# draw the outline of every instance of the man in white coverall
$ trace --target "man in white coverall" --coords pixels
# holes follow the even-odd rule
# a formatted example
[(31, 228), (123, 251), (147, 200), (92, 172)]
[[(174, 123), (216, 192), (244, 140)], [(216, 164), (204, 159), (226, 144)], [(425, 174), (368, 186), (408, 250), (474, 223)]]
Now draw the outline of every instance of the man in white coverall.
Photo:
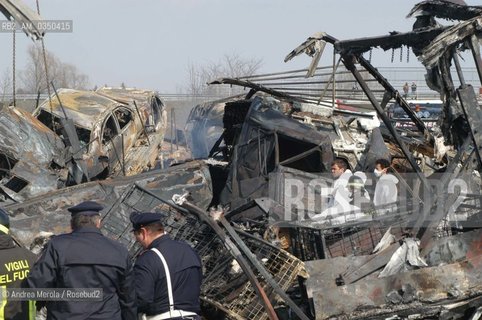
[(379, 213), (386, 213), (392, 211), (396, 209), (396, 203), (398, 199), (398, 195), (397, 184), (400, 181), (394, 175), (388, 172), (390, 168), (390, 162), (385, 159), (378, 159), (375, 163), (375, 168), (374, 173), (378, 180), (376, 184), (373, 200), (373, 202)]

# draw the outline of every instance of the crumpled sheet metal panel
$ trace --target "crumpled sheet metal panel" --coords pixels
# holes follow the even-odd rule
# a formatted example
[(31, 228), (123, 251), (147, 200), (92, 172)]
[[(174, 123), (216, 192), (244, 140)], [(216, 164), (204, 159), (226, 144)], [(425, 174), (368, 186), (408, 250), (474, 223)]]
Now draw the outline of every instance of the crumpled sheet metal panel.
[(482, 33), (482, 17), (476, 17), (460, 23), (451, 27), (440, 34), (427, 46), (423, 50), (420, 59), (427, 68), (435, 66), (438, 63), (441, 56), (454, 45), (462, 41), (467, 37), (474, 34), (478, 34), (480, 36)]
[(149, 100), (157, 93), (155, 91), (133, 88), (111, 87), (102, 87), (98, 89), (97, 88), (96, 93), (100, 94), (114, 100), (127, 104), (132, 103), (133, 100), (135, 100), (139, 103), (146, 104), (150, 102)]
[[(144, 134), (138, 138), (138, 142), (135, 146), (131, 147), (126, 154), (123, 162), (116, 162), (116, 163), (112, 170), (113, 175), (122, 173), (122, 165), (127, 176), (131, 176), (146, 171), (146, 168), (154, 168), (159, 157), (162, 142), (163, 143), (165, 130), (162, 130), (158, 132), (149, 134), (147, 139)], [(131, 136), (126, 138), (134, 139), (136, 137), (131, 135)], [(152, 147), (157, 146), (159, 147)]]
[[(99, 201), (104, 207), (103, 220), (115, 204), (120, 202), (129, 194), (125, 193), (135, 184), (147, 189), (162, 198), (168, 200), (176, 193), (190, 192), (193, 196), (194, 201), (198, 201), (201, 207), (206, 209), (212, 199), (211, 180), (207, 165), (200, 161), (195, 161), (170, 168), (166, 170), (157, 170), (130, 177), (120, 177), (100, 182), (91, 182), (52, 192), (26, 201), (22, 203), (5, 206), (11, 217), (12, 233), (22, 245), (28, 248), (40, 232), (52, 232), (56, 234), (70, 231), (70, 214), (67, 210), (68, 207), (75, 205), (82, 201), (89, 200)], [(128, 215), (133, 211), (121, 211), (121, 215)], [(122, 230), (118, 230), (117, 236), (122, 235)]]
[(52, 132), (39, 121), (26, 112), (17, 109), (3, 108), (0, 113), (0, 148), (1, 152), (17, 159), (28, 157), (29, 161), (35, 162), (40, 166), (46, 166), (53, 160), (59, 164), (63, 163), (62, 155), (64, 146), (61, 140)]
[[(1, 181), (0, 188), (12, 199), (17, 202), (21, 202), (25, 200), (41, 194), (47, 193), (58, 188), (58, 176), (54, 175), (50, 170), (39, 166), (31, 161), (31, 159), (23, 159), (18, 161), (12, 170), (10, 170), (9, 178), (6, 178)], [(20, 179), (25, 180), (28, 184), (20, 190), (13, 190), (9, 188), (10, 183), (16, 179)]]
[(112, 190), (107, 190), (98, 182), (92, 182), (86, 184), (48, 193), (25, 201), (22, 203), (5, 206), (5, 208), (10, 215), (11, 225), (11, 233), (19, 243), (27, 248), (32, 244), (37, 236), (42, 232), (50, 232), (56, 234), (70, 232), (70, 214), (67, 210), (67, 208), (85, 200), (94, 200), (104, 204), (103, 201)]
[(482, 255), (482, 229), (478, 229), (470, 232), (461, 233), (450, 237), (446, 237), (429, 242), (422, 251), (421, 254), (425, 259), (429, 266), (436, 266), (444, 264), (447, 264), (462, 260), (474, 255)]
[[(475, 294), (482, 295), (482, 282), (480, 271), (482, 260), (480, 256), (463, 263), (458, 263), (439, 267), (427, 268), (392, 276), (388, 278), (380, 279), (363, 280), (351, 285), (328, 289), (323, 287), (313, 293), (316, 316), (316, 319), (324, 319), (345, 314), (351, 314), (357, 310), (374, 308), (373, 314), (385, 310), (390, 310), (393, 306), (387, 300), (387, 295), (394, 290), (402, 290), (402, 286), (413, 288), (417, 296), (412, 301), (420, 302), (429, 306), (435, 302), (455, 302), (457, 298), (469, 298)], [(412, 306), (408, 303), (404, 305), (397, 305), (397, 309), (405, 309), (409, 310)]]
[[(310, 276), (306, 283), (311, 290), (317, 319), (324, 319), (335, 316), (346, 315), (368, 316), (383, 312), (389, 312), (393, 310), (410, 310), (413, 306), (430, 308), (434, 303), (443, 304), (453, 303), (457, 301), (482, 295), (482, 250), (481, 239), (479, 238), (470, 243), (466, 259), (455, 263), (420, 269), (398, 274), (385, 278), (366, 278), (350, 285), (342, 286), (336, 286), (335, 282), (336, 276), (343, 267), (343, 263), (354, 263), (351, 259), (359, 258), (341, 258), (308, 262), (307, 269)], [(388, 294), (398, 296), (402, 300), (398, 303), (395, 298), (389, 299)], [(361, 263), (367, 257), (360, 257), (355, 263)], [(362, 312), (356, 310), (370, 310)]]
[(207, 158), (210, 151), (223, 132), (223, 120), (224, 110), (226, 103), (214, 103), (210, 102), (195, 106), (191, 111), (188, 118), (184, 129), (186, 133), (186, 140), (193, 157), (194, 158)]

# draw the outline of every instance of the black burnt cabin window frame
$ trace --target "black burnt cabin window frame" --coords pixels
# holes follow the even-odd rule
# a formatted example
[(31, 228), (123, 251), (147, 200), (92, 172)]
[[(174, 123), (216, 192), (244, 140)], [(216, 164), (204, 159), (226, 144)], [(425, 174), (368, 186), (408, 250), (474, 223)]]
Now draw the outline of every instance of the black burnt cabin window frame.
[(148, 118), (148, 120), (146, 124), (146, 127), (150, 130), (156, 130), (157, 125), (162, 119), (162, 108), (164, 105), (162, 101), (158, 96), (154, 96), (152, 99), (151, 106), (151, 113)]
[(2, 179), (9, 180), (2, 184), (5, 187), (17, 193), (24, 189), (29, 183), (29, 182), (11, 173), (11, 171), (18, 162), (19, 161), (11, 157), (10, 157), (4, 153), (0, 153), (0, 180), (4, 180)]
[(2, 179), (10, 176), (10, 172), (15, 165), (19, 161), (15, 159), (11, 157), (10, 157), (4, 153), (0, 153), (0, 179)]
[[(63, 128), (61, 122), (61, 118), (56, 116), (49, 112), (41, 108), (40, 111), (36, 117), (36, 118), (51, 130), (64, 141), (64, 137), (62, 131)], [(85, 152), (88, 152), (88, 147), (91, 142), (90, 137), (91, 139), (91, 131), (85, 128), (78, 126), (74, 124), (79, 141), (82, 149), (85, 148)]]
[(114, 117), (118, 124), (118, 128), (120, 129), (120, 132), (122, 132), (133, 122), (134, 116), (133, 118), (133, 113), (127, 108), (120, 107), (120, 108), (115, 109), (113, 112)]
[(17, 176), (13, 175), (9, 180), (9, 181), (4, 184), (4, 186), (13, 191), (17, 193), (18, 193), (24, 189), (29, 183), (29, 182)]
[(62, 128), (62, 124), (61, 123), (60, 118), (45, 110), (41, 109), (40, 110), (40, 111), (36, 118), (60, 137), (63, 138)]
[[(236, 147), (238, 156), (239, 158), (239, 154), (248, 154), (242, 151), (247, 147), (249, 152), (255, 142), (257, 145), (257, 161), (246, 161), (247, 159), (243, 157), (244, 162), (240, 166), (247, 170), (256, 171), (256, 165), (258, 165), (259, 175), (268, 176), (269, 172), (273, 171), (275, 167), (275, 162), (272, 155), (276, 152), (276, 142), (275, 145), (275, 150), (271, 152), (271, 156), (267, 154), (269, 152), (268, 148), (267, 143), (269, 143), (269, 137), (275, 133), (271, 132), (267, 132), (259, 128), (252, 128), (251, 130), (257, 131), (256, 136), (250, 139), (245, 143), (241, 144)], [(261, 144), (264, 144), (262, 149)]]
[(316, 144), (303, 141), (278, 132), (274, 132), (275, 136), (275, 153), (278, 155), (275, 160), (275, 165), (278, 166), (280, 165), (286, 167), (312, 173), (321, 173), (326, 171), (322, 161), (322, 147)]
[[(267, 131), (257, 128), (252, 129), (257, 131), (257, 135), (245, 143), (238, 146), (238, 154), (246, 154), (243, 151), (244, 148), (252, 148), (253, 143), (257, 143), (257, 161), (247, 161), (246, 157), (240, 167), (250, 170), (254, 172), (258, 167), (260, 175), (267, 177), (269, 173), (274, 171), (279, 166), (287, 167), (311, 173), (322, 173), (326, 171), (322, 161), (322, 149), (320, 145), (303, 141), (275, 131)], [(274, 137), (274, 147), (272, 151), (269, 150), (269, 144), (270, 136)]]
[(113, 114), (109, 114), (102, 126), (102, 133), (101, 137), (102, 141), (102, 145), (105, 146), (109, 144), (109, 143), (113, 143), (112, 141), (120, 132), (119, 125), (114, 115)]
[(85, 153), (89, 152), (88, 151), (88, 148), (91, 142), (91, 131), (87, 129), (81, 127), (75, 126), (76, 131), (79, 141), (81, 149), (85, 149)]
[(19, 161), (11, 157), (10, 157), (4, 153), (0, 153), (0, 179), (6, 181), (3, 186), (17, 193), (23, 190), (29, 183), (28, 181), (17, 176), (11, 173), (11, 171), (18, 162)]

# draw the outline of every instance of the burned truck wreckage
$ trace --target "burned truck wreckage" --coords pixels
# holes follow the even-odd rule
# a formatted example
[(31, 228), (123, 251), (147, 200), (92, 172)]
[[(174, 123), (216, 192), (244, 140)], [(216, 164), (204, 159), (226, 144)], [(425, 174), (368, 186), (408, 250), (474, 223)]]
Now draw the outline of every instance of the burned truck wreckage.
[[(63, 174), (76, 183), (59, 190), (27, 194), (4, 208), (11, 214), (13, 235), (18, 243), (37, 252), (50, 235), (69, 231), (68, 207), (84, 200), (99, 201), (105, 208), (102, 213), (103, 233), (125, 244), (134, 257), (141, 250), (130, 233), (129, 214), (134, 211), (161, 211), (166, 213), (165, 224), (172, 237), (186, 241), (198, 251), (202, 259), (204, 277), (201, 296), (205, 318), (260, 319), (480, 319), (482, 312), (482, 200), (480, 174), (482, 167), (482, 113), (473, 87), (465, 81), (458, 55), (462, 51), (470, 52), (482, 83), (482, 58), (480, 54), (480, 40), (482, 36), (482, 9), (441, 1), (426, 1), (416, 5), (409, 15), (417, 19), (411, 32), (343, 41), (323, 33), (316, 33), (287, 55), (287, 61), (304, 52), (314, 59), (297, 84), (292, 80), (274, 84), (281, 74), (218, 79), (212, 85), (231, 85), (249, 88), (249, 93), (193, 107), (186, 125), (187, 141), (194, 159), (163, 170), (133, 170), (129, 175), (128, 149), (137, 143), (128, 137), (144, 137), (151, 143), (159, 143), (149, 133), (162, 131), (163, 110), (161, 101), (146, 93), (143, 104), (132, 103), (134, 94), (104, 88), (95, 93), (62, 90), (38, 107), (32, 116), (22, 115), (15, 109), (3, 110), (11, 115), (0, 120), (28, 124), (18, 135), (24, 134), (26, 143), (34, 143), (43, 155), (35, 159), (43, 170), (70, 168)], [(409, 47), (427, 69), (427, 85), (439, 94), (443, 107), (436, 130), (429, 130), (407, 101), (363, 55), (378, 47), (388, 51)], [(348, 210), (325, 213), (334, 183), (331, 173), (331, 164), (335, 158), (342, 159), (354, 173), (360, 172), (367, 194), (372, 200), (376, 181), (372, 173), (377, 159), (390, 159), (398, 184), (398, 200), (394, 206), (349, 206)], [(347, 90), (342, 84), (354, 83), (362, 90), (362, 95), (372, 105), (369, 112), (345, 108), (326, 96)], [(387, 104), (396, 100), (421, 134), (409, 138), (387, 117)], [(16, 175), (17, 165), (30, 165), (21, 150), (4, 155), (4, 176)], [(317, 66), (324, 49), (330, 43), (339, 59), (331, 68)], [(83, 113), (76, 107), (83, 101), (103, 114), (99, 123), (89, 121), (91, 108)], [(109, 173), (127, 171), (113, 179), (101, 180), (107, 167)], [(449, 19), (457, 22), (450, 26), (439, 26), (435, 18)], [(78, 140), (62, 129), (69, 119)], [(45, 133), (38, 144), (29, 130)], [(4, 149), (12, 138), (5, 137)], [(10, 190), (6, 195), (15, 200)]]
[(155, 92), (145, 90), (102, 88), (95, 92), (61, 89), (34, 110), (33, 115), (17, 108), (5, 107), (0, 116), (3, 130), (0, 135), (3, 143), (0, 149), (1, 169), (1, 180), (0, 185), (3, 201), (7, 202), (11, 201), (20, 202), (31, 197), (67, 186), (118, 175), (132, 175), (155, 167), (166, 126), (166, 112), (163, 104)]

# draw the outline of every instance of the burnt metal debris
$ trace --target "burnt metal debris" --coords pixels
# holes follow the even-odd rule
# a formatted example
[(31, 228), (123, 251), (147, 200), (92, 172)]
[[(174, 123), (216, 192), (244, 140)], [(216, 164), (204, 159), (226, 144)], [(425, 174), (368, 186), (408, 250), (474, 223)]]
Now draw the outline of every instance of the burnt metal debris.
[(145, 90), (129, 89), (101, 88), (96, 92), (67, 89), (60, 89), (34, 110), (32, 115), (16, 108), (5, 107), (1, 114), (2, 130), (0, 136), (3, 142), (0, 148), (1, 170), (0, 192), (4, 202), (21, 202), (31, 197), (67, 186), (119, 175), (134, 175), (156, 167), (159, 157), (161, 145), (167, 124), (165, 106), (156, 92)]
[[(4, 207), (12, 216), (12, 232), (18, 243), (37, 251), (51, 234), (68, 231), (68, 207), (83, 200), (95, 200), (104, 205), (102, 216), (104, 233), (126, 245), (134, 257), (140, 249), (129, 232), (129, 213), (133, 211), (163, 211), (169, 213), (165, 223), (170, 234), (189, 243), (201, 254), (205, 276), (202, 287), (203, 311), (207, 318), (252, 319), (479, 319), (482, 311), (482, 215), (481, 206), (482, 113), (473, 86), (466, 81), (457, 55), (464, 50), (473, 57), (480, 82), (482, 78), (480, 49), (482, 9), (445, 1), (426, 1), (416, 5), (409, 15), (416, 18), (412, 31), (362, 39), (339, 40), (323, 32), (316, 33), (287, 55), (286, 61), (305, 52), (314, 58), (307, 70), (214, 80), (213, 85), (235, 85), (249, 89), (245, 94), (199, 105), (193, 108), (186, 124), (187, 142), (195, 159), (163, 170), (144, 171), (154, 150), (138, 152), (131, 149), (139, 143), (150, 146), (160, 143), (165, 122), (163, 104), (153, 92), (103, 88), (94, 93), (62, 89), (37, 108), (33, 117), (11, 108), (1, 111), (0, 120), (9, 131), (0, 133), (3, 143), (3, 195), (17, 201)], [(427, 70), (427, 85), (438, 93), (443, 105), (437, 125), (430, 129), (410, 103), (364, 56), (377, 46), (387, 51), (409, 46)], [(343, 159), (361, 180), (374, 181), (372, 174), (376, 158), (391, 159), (400, 191), (398, 202), (389, 205), (352, 206), (346, 211), (325, 214), (325, 204), (329, 201), (333, 184), (329, 166), (335, 158)], [(74, 184), (66, 188), (13, 193), (9, 186), (21, 184), (7, 178), (18, 177), (34, 186), (34, 178), (25, 174), (31, 166), (54, 175), (49, 183)], [(390, 101), (403, 109), (417, 134), (403, 127), (395, 127), (388, 114)], [(325, 48), (331, 44), (338, 58), (331, 67), (317, 67)], [(30, 142), (38, 147), (32, 160), (24, 149)], [(451, 19), (453, 24), (444, 26), (437, 23), (436, 18)], [(364, 182), (370, 196), (375, 186)], [(356, 105), (362, 100), (369, 102), (369, 108)], [(25, 146), (13, 145), (24, 136)], [(113, 179), (93, 181), (112, 174)], [(136, 159), (147, 161), (136, 166)]]

